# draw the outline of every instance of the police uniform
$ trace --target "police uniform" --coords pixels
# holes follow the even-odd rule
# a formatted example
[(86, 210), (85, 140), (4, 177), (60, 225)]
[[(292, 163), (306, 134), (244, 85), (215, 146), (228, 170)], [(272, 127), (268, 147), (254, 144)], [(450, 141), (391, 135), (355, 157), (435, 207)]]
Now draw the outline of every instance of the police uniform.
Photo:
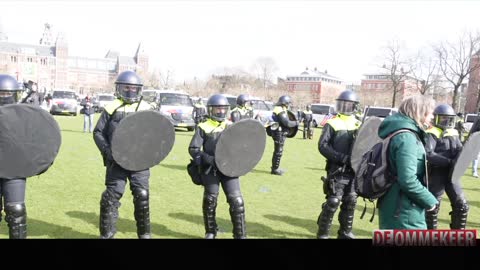
[(128, 178), (130, 181), (130, 189), (133, 195), (134, 213), (137, 229), (137, 234), (139, 238), (150, 238), (149, 188), (149, 183), (150, 169), (139, 171), (130, 171), (123, 168), (114, 161), (111, 151), (111, 140), (116, 128), (121, 120), (130, 114), (136, 111), (151, 110), (151, 105), (146, 101), (128, 103), (118, 97), (111, 103), (106, 106), (99, 119), (93, 132), (94, 140), (103, 157), (104, 166), (106, 166), (106, 172), (105, 183), (106, 189), (102, 194), (100, 204), (100, 230), (101, 238), (113, 238), (116, 232), (116, 222), (118, 218), (118, 209), (120, 205), (120, 200), (124, 193), (126, 184)]
[(457, 130), (453, 128), (447, 128), (444, 130), (436, 126), (427, 129), (427, 140), (426, 147), (427, 159), (430, 166), (428, 171), (429, 175), (429, 183), (428, 188), (431, 193), (436, 197), (439, 202), (436, 208), (432, 211), (426, 212), (427, 229), (437, 229), (439, 209), (442, 195), (446, 192), (451, 203), (452, 211), (450, 212), (451, 218), (450, 229), (465, 229), (466, 225), (468, 210), (469, 208), (461, 186), (451, 181), (451, 174), (455, 165), (455, 160), (462, 149), (462, 145)]
[[(283, 175), (283, 170), (279, 169), (281, 159), (283, 152), (283, 147), (286, 139), (287, 131), (291, 128), (298, 126), (298, 122), (289, 120), (288, 115), (288, 111), (287, 109), (291, 99), (287, 96), (281, 96), (276, 106), (274, 106), (272, 116), (273, 121), (278, 123), (279, 127), (277, 129), (273, 129), (269, 131), (271, 135), (274, 142), (274, 150), (272, 160), (271, 174), (278, 175)], [(288, 97), (288, 102), (282, 103), (282, 97)]]
[[(9, 229), (9, 239), (23, 239), (27, 237), (27, 215), (25, 201), (26, 178), (14, 178), (8, 179), (4, 178), (0, 178), (0, 222), (2, 215), (1, 217), (2, 205), (5, 212), (5, 221), (7, 222)], [(8, 75), (0, 74), (0, 92), (6, 91), (20, 93), (25, 90), (18, 87), (18, 82), (12, 77)], [(0, 97), (0, 106), (11, 104), (15, 104), (19, 102), (20, 95), (18, 93), (17, 95), (5, 96)]]
[(198, 103), (194, 104), (193, 114), (193, 118), (196, 125), (197, 125), (202, 122), (203, 122), (207, 113), (205, 105), (202, 104), (204, 103)]
[[(317, 221), (318, 227), (317, 238), (322, 239), (328, 238), (334, 214), (340, 205), (340, 211), (338, 217), (340, 225), (338, 232), (338, 238), (344, 238), (349, 239), (354, 238), (352, 231), (357, 195), (354, 190), (354, 185), (353, 180), (355, 175), (350, 163), (350, 157), (355, 137), (361, 123), (354, 115), (356, 103), (358, 105), (358, 100), (355, 93), (347, 90), (341, 93), (337, 100), (337, 116), (327, 121), (323, 128), (321, 136), (318, 143), (319, 152), (327, 159), (326, 164), (327, 177), (324, 181), (323, 188), (326, 200), (322, 205), (322, 210)], [(344, 104), (349, 104), (349, 109), (342, 109)]]
[(312, 119), (313, 121), (313, 115), (312, 111), (308, 108), (302, 112), (302, 118), (304, 127), (303, 134), (303, 139), (312, 139), (313, 135), (313, 129), (311, 129)]
[[(215, 167), (214, 156), (216, 145), (220, 135), (231, 123), (229, 120), (220, 121), (216, 121), (209, 115), (206, 121), (199, 124), (191, 141), (189, 147), (189, 153), (193, 159), (201, 159), (202, 179), (204, 191), (202, 207), (205, 229), (206, 233), (205, 238), (212, 239), (216, 237), (218, 227), (216, 221), (216, 208), (220, 182), (223, 189), (230, 207), (229, 210), (233, 227), (233, 237), (237, 239), (246, 238), (245, 217), (245, 213), (243, 197), (240, 190), (239, 177), (229, 177), (224, 175)], [(228, 99), (223, 100), (221, 95), (213, 95), (207, 103), (207, 107), (209, 107), (210, 100), (217, 98), (228, 105)]]
[(245, 106), (239, 106), (238, 104), (238, 106), (234, 108), (231, 112), (231, 121), (233, 122), (237, 122), (243, 119), (253, 118), (253, 109), (249, 108)]

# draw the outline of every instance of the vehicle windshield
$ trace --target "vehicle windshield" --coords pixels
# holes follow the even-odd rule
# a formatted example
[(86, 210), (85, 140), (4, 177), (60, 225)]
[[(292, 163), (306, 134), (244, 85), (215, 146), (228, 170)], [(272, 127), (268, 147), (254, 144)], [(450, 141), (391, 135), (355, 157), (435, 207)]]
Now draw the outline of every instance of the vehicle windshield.
[(236, 103), (236, 97), (227, 97), (227, 99), (230, 105), (230, 109), (231, 109), (235, 108), (237, 104)]
[(167, 93), (161, 93), (160, 96), (160, 104), (163, 105), (182, 106), (193, 106), (193, 104), (191, 100), (188, 95), (183, 94)]
[(330, 106), (322, 105), (312, 105), (311, 107), (312, 113), (317, 114), (321, 114), (325, 115), (329, 114), (330, 108)]
[(145, 101), (152, 102), (154, 101), (156, 96), (156, 92), (154, 91), (143, 91), (142, 93), (142, 97), (143, 96)]
[(52, 98), (57, 99), (76, 99), (75, 93), (74, 92), (66, 91), (54, 91), (52, 97)]
[(390, 115), (392, 111), (391, 109), (385, 108), (368, 108), (367, 113), (366, 111), (366, 116), (375, 116), (384, 118)]
[(98, 97), (98, 100), (101, 101), (112, 101), (114, 100), (114, 96), (110, 95), (102, 95)]
[(266, 103), (260, 100), (251, 100), (252, 108), (255, 110), (270, 110), (268, 106), (267, 107)]
[(466, 122), (472, 122), (472, 123), (476, 121), (474, 120), (476, 120), (478, 116), (476, 115), (467, 115), (465, 123)]

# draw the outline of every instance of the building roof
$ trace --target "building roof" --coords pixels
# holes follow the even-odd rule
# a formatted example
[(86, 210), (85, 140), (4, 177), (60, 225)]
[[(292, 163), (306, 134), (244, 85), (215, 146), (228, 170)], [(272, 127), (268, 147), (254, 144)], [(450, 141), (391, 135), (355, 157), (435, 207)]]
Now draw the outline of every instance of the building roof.
[(343, 80), (337, 77), (331, 75), (327, 73), (318, 71), (319, 70), (311, 70), (307, 69), (301, 73), (299, 74), (301, 75), (288, 75), (285, 77), (321, 77), (325, 78), (339, 81), (343, 81)]
[(0, 42), (0, 52), (5, 52), (14, 54), (16, 53), (45, 56), (54, 57), (55, 55), (55, 47), (49, 46), (36, 45), (7, 42)]

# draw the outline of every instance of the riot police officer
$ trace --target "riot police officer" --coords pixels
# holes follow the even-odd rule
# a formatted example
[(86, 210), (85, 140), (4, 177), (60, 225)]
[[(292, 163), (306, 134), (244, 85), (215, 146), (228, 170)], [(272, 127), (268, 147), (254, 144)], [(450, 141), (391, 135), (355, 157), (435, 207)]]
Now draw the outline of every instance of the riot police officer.
[(29, 79), (28, 83), (24, 83), (24, 88), (28, 89), (29, 90), (27, 95), (22, 101), (22, 103), (31, 104), (31, 105), (40, 106), (40, 97), (38, 91), (38, 87), (37, 83), (34, 82), (30, 80)]
[(333, 216), (340, 205), (340, 211), (338, 217), (340, 225), (338, 232), (338, 238), (351, 239), (355, 237), (352, 232), (352, 228), (357, 197), (353, 187), (354, 172), (350, 163), (350, 157), (355, 135), (361, 123), (354, 115), (359, 102), (356, 94), (353, 91), (347, 90), (340, 93), (336, 101), (336, 106), (337, 116), (327, 121), (323, 128), (322, 134), (319, 140), (318, 147), (319, 151), (327, 160), (326, 165), (327, 177), (324, 181), (324, 192), (326, 196), (326, 200), (322, 205), (322, 210), (317, 220), (318, 227), (317, 238), (322, 239), (328, 239)]
[(278, 123), (278, 128), (274, 129), (271, 129), (271, 135), (274, 141), (274, 150), (272, 160), (271, 174), (276, 175), (283, 175), (284, 171), (281, 169), (279, 169), (281, 159), (283, 152), (283, 147), (285, 142), (288, 129), (298, 126), (298, 122), (290, 120), (288, 116), (288, 110), (291, 104), (291, 98), (286, 95), (282, 95), (279, 99), (273, 109), (272, 118), (274, 122)]
[(458, 131), (454, 128), (456, 115), (452, 107), (446, 104), (440, 104), (434, 110), (434, 119), (433, 126), (427, 130), (427, 139), (426, 148), (427, 158), (429, 165), (429, 184), (428, 189), (436, 197), (439, 202), (434, 210), (426, 212), (427, 229), (437, 229), (438, 219), (438, 215), (442, 196), (445, 191), (451, 203), (452, 211), (450, 212), (451, 218), (450, 229), (465, 229), (466, 225), (469, 206), (468, 205), (461, 186), (451, 181), (451, 173), (455, 164), (456, 157), (460, 153), (462, 146)]
[(113, 238), (116, 232), (116, 222), (118, 218), (118, 209), (120, 205), (119, 201), (123, 195), (128, 178), (130, 181), (130, 189), (133, 195), (134, 213), (137, 229), (137, 234), (139, 238), (151, 238), (150, 229), (149, 196), (149, 181), (150, 173), (149, 169), (138, 171), (130, 171), (123, 168), (116, 163), (112, 156), (111, 143), (113, 134), (120, 121), (129, 114), (137, 111), (153, 109), (148, 102), (141, 101), (141, 94), (143, 83), (137, 74), (131, 71), (124, 71), (118, 75), (115, 83), (116, 87), (116, 94), (117, 98), (111, 103), (106, 106), (99, 119), (93, 132), (95, 142), (102, 155), (106, 171), (105, 183), (106, 189), (101, 195), (100, 208), (100, 224), (99, 226), (101, 238)]
[(458, 131), (460, 140), (463, 142), (464, 133), (466, 130), (464, 123), (464, 118), (463, 113), (459, 112), (457, 115), (458, 119), (455, 124), (455, 129)]
[(202, 99), (203, 98), (199, 98), (197, 102), (197, 103), (194, 104), (193, 115), (193, 120), (194, 118), (195, 125), (197, 125), (205, 120), (206, 114), (207, 116), (207, 111)]
[[(1, 219), (1, 215), (2, 205), (4, 202), (5, 218), (9, 228), (9, 238), (14, 239), (24, 239), (27, 235), (27, 215), (25, 203), (25, 198), (26, 178), (14, 178), (10, 179), (0, 178), (0, 221)], [(9, 75), (0, 74), (0, 106), (19, 103), (23, 92), (24, 92), (24, 88), (20, 86), (16, 79)]]
[(249, 102), (249, 98), (246, 95), (242, 94), (237, 97), (236, 101), (237, 105), (231, 112), (231, 121), (233, 122), (237, 122), (243, 119), (252, 118), (253, 118), (253, 110), (249, 105), (248, 107)]
[(245, 210), (243, 198), (240, 189), (239, 177), (228, 177), (224, 175), (216, 168), (214, 155), (217, 141), (220, 135), (231, 123), (227, 120), (229, 108), (229, 103), (226, 97), (219, 94), (215, 94), (210, 97), (207, 102), (207, 109), (208, 117), (206, 121), (199, 124), (191, 141), (189, 147), (189, 154), (202, 167), (202, 180), (204, 188), (203, 201), (202, 205), (204, 222), (206, 232), (205, 239), (215, 239), (217, 232), (216, 213), (217, 201), (220, 182), (230, 207), (229, 210), (233, 227), (233, 237), (237, 239), (246, 238), (245, 215)]
[(313, 135), (313, 129), (311, 129), (311, 127), (313, 119), (313, 114), (311, 110), (311, 106), (309, 105), (307, 105), (305, 110), (302, 113), (302, 115), (301, 120), (302, 118), (304, 128), (303, 133), (303, 139), (312, 139)]

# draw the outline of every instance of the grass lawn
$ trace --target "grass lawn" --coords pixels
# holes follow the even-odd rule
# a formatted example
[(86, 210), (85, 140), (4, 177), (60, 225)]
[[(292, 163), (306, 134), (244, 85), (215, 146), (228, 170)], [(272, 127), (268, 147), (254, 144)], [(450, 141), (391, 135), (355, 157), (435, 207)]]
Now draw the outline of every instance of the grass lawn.
[[(28, 216), (28, 238), (98, 238), (99, 208), (100, 196), (104, 189), (104, 181), (105, 169), (91, 133), (83, 133), (83, 114), (75, 117), (65, 116), (55, 116), (62, 130), (62, 144), (55, 162), (46, 173), (27, 179), (26, 201)], [(270, 174), (271, 159), (273, 151), (273, 140), (267, 136), (267, 145), (262, 160), (252, 172), (241, 178), (241, 186), (246, 206), (247, 238), (315, 238), (317, 227), (316, 223), (324, 198), (320, 177), (324, 175), (325, 160), (318, 151), (317, 144), (321, 129), (315, 129), (314, 140), (303, 140), (300, 131), (296, 138), (287, 139), (280, 167), (288, 171), (281, 177)], [(192, 183), (186, 171), (186, 165), (189, 161), (188, 146), (193, 132), (177, 130), (173, 150), (161, 164), (151, 169), (150, 192), (151, 230), (154, 238), (203, 238), (204, 232), (201, 206), (202, 200), (203, 188)], [(463, 185), (470, 207), (467, 227), (471, 229), (480, 229), (480, 180), (470, 177), (470, 168), (463, 178)], [(127, 188), (121, 202), (116, 238), (136, 238), (136, 229), (133, 213), (132, 195)], [(367, 213), (363, 220), (359, 218), (364, 206), (363, 201), (359, 198), (354, 224), (354, 233), (359, 238), (371, 238), (373, 230), (378, 227), (378, 217), (370, 224), (369, 219), (372, 213), (372, 204), (368, 204)], [(221, 190), (217, 210), (217, 220), (220, 230), (217, 238), (232, 238), (232, 227), (225, 196)], [(442, 204), (439, 220), (439, 229), (448, 229), (450, 205), (445, 194)], [(0, 238), (8, 238), (8, 229), (4, 220), (0, 225)], [(339, 225), (335, 215), (331, 235), (335, 237)]]

